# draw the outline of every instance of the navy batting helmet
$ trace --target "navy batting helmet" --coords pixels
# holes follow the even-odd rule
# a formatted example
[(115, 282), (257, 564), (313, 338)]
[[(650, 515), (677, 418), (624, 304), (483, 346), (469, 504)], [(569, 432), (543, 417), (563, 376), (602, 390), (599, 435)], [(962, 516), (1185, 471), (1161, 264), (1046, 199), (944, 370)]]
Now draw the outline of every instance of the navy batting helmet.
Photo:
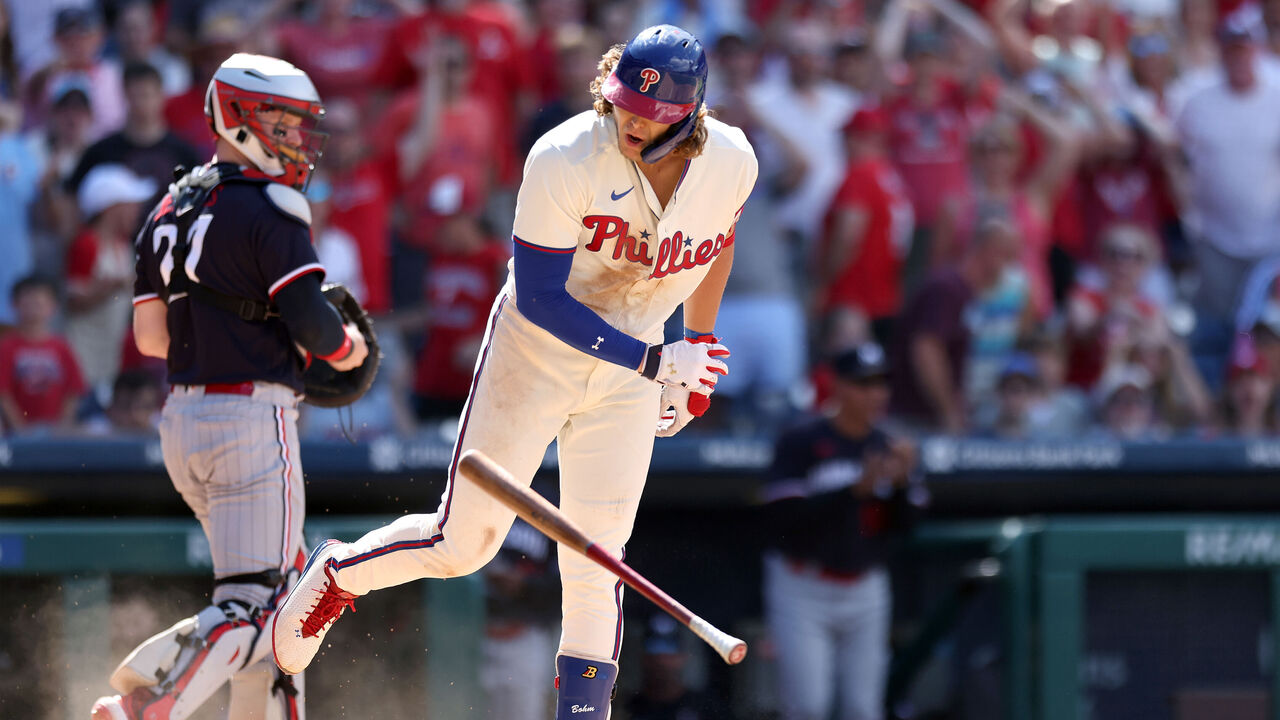
[(653, 163), (662, 158), (693, 132), (706, 90), (708, 68), (705, 53), (699, 41), (683, 29), (670, 25), (658, 25), (644, 29), (627, 44), (616, 66), (601, 88), (603, 98), (623, 109), (651, 121), (672, 125), (668, 133), (643, 151), (642, 156), (645, 162)]

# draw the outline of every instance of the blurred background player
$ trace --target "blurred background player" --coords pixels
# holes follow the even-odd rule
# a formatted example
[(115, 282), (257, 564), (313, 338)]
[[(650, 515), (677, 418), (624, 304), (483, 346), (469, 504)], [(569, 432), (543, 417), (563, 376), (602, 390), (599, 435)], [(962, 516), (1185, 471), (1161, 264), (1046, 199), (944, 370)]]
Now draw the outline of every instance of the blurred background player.
[(497, 556), (483, 570), (486, 591), (485, 636), (482, 642), (483, 662), (479, 680), (485, 691), (488, 717), (546, 720), (552, 715), (552, 685), (547, 679), (554, 677), (555, 619), (559, 601), (559, 579), (555, 571), (556, 546), (550, 539), (521, 519), (517, 517)]
[(282, 60), (238, 53), (224, 62), (208, 87), (206, 105), (210, 126), (217, 138), (214, 162), (188, 174), (157, 204), (138, 237), (134, 305), (134, 336), (142, 354), (166, 358), (172, 391), (163, 409), (160, 432), (166, 470), (208, 536), (215, 576), (211, 605), (138, 646), (112, 674), (111, 685), (122, 694), (99, 699), (92, 711), (93, 720), (186, 719), (222, 684), (231, 680), (231, 717), (266, 717), (270, 704), (275, 717), (302, 718), (302, 685), (280, 676), (265, 657), (269, 646), (261, 631), (303, 558), (304, 490), (296, 425), (304, 362), (327, 362), (340, 371), (359, 366), (368, 351), (360, 332), (343, 324), (320, 290), (324, 270), (311, 243), (309, 206), (302, 193), (320, 153), (315, 125), (324, 110), (307, 74)]
[(879, 427), (889, 401), (888, 366), (881, 346), (869, 341), (836, 356), (831, 363), (836, 380), (833, 412), (781, 435), (764, 491), (773, 540), (764, 560), (766, 618), (776, 647), (783, 720), (827, 720), (835, 709), (838, 720), (878, 720), (884, 717), (884, 697), (889, 659), (889, 633), (892, 604), (887, 561), (891, 541), (909, 528), (926, 497), (916, 471), (915, 448), (910, 442), (892, 437)]
[[(558, 442), (562, 510), (602, 547), (619, 554), (630, 533), (648, 470), (655, 433), (674, 434), (690, 421), (690, 392), (708, 394), (728, 368), (720, 358), (729, 354), (713, 337), (718, 308), (733, 259), (733, 228), (757, 177), (756, 158), (742, 131), (708, 117), (703, 102), (707, 76), (706, 56), (698, 40), (679, 28), (664, 25), (644, 29), (629, 43), (607, 51), (591, 86), (595, 110), (580, 113), (543, 136), (530, 152), (517, 202), (512, 271), (493, 308), (455, 448), (454, 463), (464, 450), (480, 448), (524, 483), (530, 482), (553, 438)], [(272, 624), (276, 660), (286, 672), (299, 672), (311, 662), (330, 626), (360, 594), (425, 577), (451, 577), (475, 572), (495, 557), (515, 515), (470, 482), (455, 483), (451, 466), (450, 481), (437, 514), (407, 516), (350, 544), (329, 541), (317, 549)], [(622, 635), (621, 582), (604, 568), (573, 552), (558, 556), (564, 594), (562, 632), (557, 659), (558, 720), (604, 720), (609, 717)], [(686, 338), (663, 345), (663, 323), (682, 305)]]
[(640, 689), (626, 704), (631, 720), (707, 720), (721, 716), (716, 714), (718, 704), (690, 688), (686, 680), (686, 672), (689, 656), (681, 641), (682, 636), (680, 625), (667, 614), (657, 613), (649, 617), (645, 627)]

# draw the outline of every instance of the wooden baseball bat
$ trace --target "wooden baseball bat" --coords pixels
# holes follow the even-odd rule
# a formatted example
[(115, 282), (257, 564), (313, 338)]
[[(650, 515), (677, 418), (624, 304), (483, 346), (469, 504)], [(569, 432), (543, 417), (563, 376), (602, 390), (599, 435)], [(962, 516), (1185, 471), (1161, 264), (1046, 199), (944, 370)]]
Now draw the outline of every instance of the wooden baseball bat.
[(516, 482), (506, 470), (478, 450), (472, 449), (462, 455), (459, 465), (460, 473), (508, 507), (527, 522), (558, 543), (585, 555), (611, 572), (691, 630), (711, 647), (729, 664), (739, 664), (747, 653), (746, 643), (720, 630), (692, 612), (618, 558), (594, 542), (573, 522), (538, 493)]

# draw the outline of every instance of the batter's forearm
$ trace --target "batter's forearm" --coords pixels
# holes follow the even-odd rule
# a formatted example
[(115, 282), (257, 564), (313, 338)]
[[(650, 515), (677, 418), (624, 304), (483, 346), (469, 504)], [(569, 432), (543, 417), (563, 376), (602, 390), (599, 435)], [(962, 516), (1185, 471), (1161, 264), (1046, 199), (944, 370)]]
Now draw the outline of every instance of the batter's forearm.
[(528, 320), (577, 350), (606, 361), (632, 369), (639, 369), (648, 351), (647, 344), (614, 328), (593, 311), (569, 295), (566, 289), (559, 292), (531, 297), (523, 294), (518, 295), (517, 307)]

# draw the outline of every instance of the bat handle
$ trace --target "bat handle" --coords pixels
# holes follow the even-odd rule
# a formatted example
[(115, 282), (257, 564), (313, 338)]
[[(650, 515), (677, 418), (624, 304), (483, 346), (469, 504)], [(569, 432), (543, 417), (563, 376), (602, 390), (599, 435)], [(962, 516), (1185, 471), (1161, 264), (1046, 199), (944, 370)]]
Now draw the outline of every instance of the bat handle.
[(727, 664), (734, 665), (739, 663), (745, 658), (747, 651), (747, 646), (745, 642), (718, 629), (702, 618), (694, 615), (690, 620), (688, 626), (693, 633), (713, 648)]

